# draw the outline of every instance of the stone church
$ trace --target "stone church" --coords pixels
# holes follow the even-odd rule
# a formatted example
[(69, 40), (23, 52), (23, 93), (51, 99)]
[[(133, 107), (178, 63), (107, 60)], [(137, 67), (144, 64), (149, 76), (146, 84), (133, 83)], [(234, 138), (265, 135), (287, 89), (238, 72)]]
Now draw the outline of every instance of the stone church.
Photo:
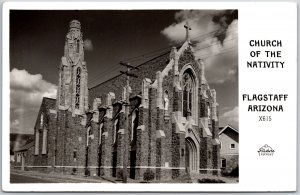
[(72, 174), (122, 178), (123, 174), (124, 157), (128, 157), (127, 172), (128, 178), (139, 180), (163, 180), (174, 179), (185, 175), (198, 174), (220, 175), (220, 148), (218, 119), (218, 104), (216, 100), (216, 91), (210, 88), (205, 77), (205, 66), (202, 60), (195, 59), (189, 36), (190, 27), (186, 26), (186, 40), (181, 47), (173, 47), (170, 52), (165, 53), (139, 65), (137, 69), (131, 69), (129, 73), (138, 75), (138, 78), (131, 77), (127, 83), (127, 76), (123, 74), (114, 77), (92, 88), (88, 89), (88, 67), (85, 60), (83, 40), (80, 21), (72, 20), (69, 25), (69, 30), (65, 39), (64, 53), (59, 66), (59, 76), (57, 98), (53, 99), (44, 97), (38, 115), (34, 130), (34, 146), (31, 159), (30, 167), (40, 171)]

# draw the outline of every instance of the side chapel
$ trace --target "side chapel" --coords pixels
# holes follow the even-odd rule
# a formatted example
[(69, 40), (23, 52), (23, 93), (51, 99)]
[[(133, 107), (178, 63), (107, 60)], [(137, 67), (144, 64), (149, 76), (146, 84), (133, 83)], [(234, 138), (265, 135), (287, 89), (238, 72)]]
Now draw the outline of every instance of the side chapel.
[[(68, 174), (84, 174), (122, 178), (123, 170), (124, 144), (128, 143), (128, 177), (139, 180), (145, 179), (145, 174), (151, 173), (155, 180), (172, 179), (188, 174), (220, 174), (220, 148), (218, 119), (218, 104), (216, 100), (216, 91), (210, 88), (205, 77), (205, 65), (201, 59), (195, 59), (193, 48), (190, 42), (189, 33), (190, 27), (186, 24), (186, 40), (180, 48), (173, 47), (170, 51), (139, 65), (138, 70), (132, 69), (132, 73), (140, 76), (136, 78), (130, 78), (129, 85), (126, 85), (126, 76), (121, 74), (110, 79), (88, 90), (88, 76), (87, 65), (84, 58), (84, 48), (80, 22), (72, 19), (65, 41), (64, 51), (59, 68), (59, 76), (57, 98), (53, 99), (44, 97), (40, 109), (34, 129), (35, 138), (34, 143), (33, 158), (31, 168), (47, 172), (53, 171)], [(125, 115), (125, 106), (129, 106), (128, 116)], [(125, 130), (128, 134), (128, 140), (123, 139)], [(128, 129), (124, 129), (127, 118), (129, 122)], [(125, 102), (127, 92), (130, 97), (129, 102)]]

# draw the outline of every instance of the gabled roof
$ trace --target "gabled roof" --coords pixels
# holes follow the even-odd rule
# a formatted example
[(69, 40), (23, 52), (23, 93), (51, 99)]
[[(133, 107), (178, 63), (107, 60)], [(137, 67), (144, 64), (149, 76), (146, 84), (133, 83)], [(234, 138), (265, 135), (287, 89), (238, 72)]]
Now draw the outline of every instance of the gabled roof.
[[(138, 65), (134, 67), (136, 67), (141, 69), (144, 65), (146, 65), (150, 62), (155, 60), (159, 60), (161, 57), (162, 59), (166, 56), (170, 57), (169, 56), (171, 52), (171, 47), (170, 45), (170, 50), (161, 54), (158, 55), (154, 57), (149, 58), (144, 62), (143, 62)], [(178, 54), (180, 55), (189, 47), (191, 43), (189, 41), (185, 41), (182, 45), (176, 47)], [(102, 82), (92, 87), (88, 88), (88, 90), (92, 90), (103, 84), (119, 77), (123, 75), (124, 74), (117, 74), (117, 75)], [(153, 73), (155, 79), (155, 74), (158, 70), (163, 71), (166, 67), (167, 65), (166, 63), (166, 66), (162, 67), (157, 66), (157, 70), (156, 69)], [(194, 54), (194, 51), (191, 46), (190, 48), (191, 48), (193, 52)], [(150, 77), (149, 75), (148, 77)]]
[(30, 141), (32, 142), (27, 143), (21, 147), (15, 150), (15, 152), (25, 151), (29, 149), (34, 146), (34, 141)]
[(52, 110), (56, 109), (56, 99), (45, 97), (43, 97), (42, 102), (40, 106), (34, 128), (36, 129), (37, 125), (39, 124), (39, 120), (41, 113), (46, 112), (51, 109), (54, 109)]
[(220, 130), (219, 135), (223, 133), (225, 130), (229, 128), (230, 129), (235, 132), (239, 134), (238, 130), (233, 127), (229, 125), (226, 125), (225, 127)]
[[(165, 52), (157, 56), (151, 58), (140, 64), (134, 67), (140, 68), (140, 69), (145, 65), (150, 62), (155, 60), (159, 60), (161, 57), (162, 59), (166, 56), (170, 56), (169, 55), (171, 51), (166, 51), (168, 52)], [(124, 74), (118, 74), (114, 76), (113, 77), (106, 80), (92, 87), (88, 88), (88, 90), (92, 90), (106, 83), (118, 78), (119, 77), (123, 75)], [(157, 68), (161, 71), (164, 69), (159, 67)], [(153, 72), (156, 73), (156, 72), (157, 71)], [(155, 74), (154, 75), (155, 77)]]

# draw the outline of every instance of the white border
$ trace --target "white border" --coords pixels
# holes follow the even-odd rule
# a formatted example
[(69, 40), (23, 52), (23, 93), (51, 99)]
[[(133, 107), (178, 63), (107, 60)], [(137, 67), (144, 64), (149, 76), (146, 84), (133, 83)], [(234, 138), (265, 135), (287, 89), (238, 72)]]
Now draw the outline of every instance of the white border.
[[(252, 9), (254, 15), (256, 7), (264, 7), (266, 10), (281, 7), (290, 10), (294, 15), (295, 21), (295, 26), (297, 25), (296, 14), (296, 4), (291, 2), (287, 3), (233, 3), (215, 2), (211, 3), (205, 2), (122, 2), (36, 2), (5, 2), (3, 5), (3, 35), (2, 39), (3, 43), (3, 71), (2, 73), (3, 83), (2, 87), (3, 91), (3, 109), (2, 120), (3, 124), (2, 129), (2, 176), (2, 185), (4, 191), (99, 191), (122, 192), (137, 191), (152, 192), (156, 191), (175, 192), (211, 191), (292, 191), (296, 190), (296, 178), (293, 176), (285, 179), (290, 181), (290, 185), (268, 185), (262, 184), (260, 185), (243, 182), (245, 175), (240, 175), (240, 182), (237, 184), (124, 184), (104, 184), (77, 183), (75, 184), (67, 183), (59, 184), (10, 184), (9, 149), (9, 121), (10, 102), (9, 96), (10, 92), (9, 85), (9, 13), (9, 9), (23, 9), (58, 10), (69, 10), (74, 9), (85, 10), (108, 9), (106, 10), (119, 9), (205, 9), (239, 9), (239, 16), (242, 11), (248, 9)], [(273, 177), (273, 175), (262, 175), (259, 177)], [(243, 23), (242, 18), (239, 17), (239, 23)], [(239, 53), (243, 52), (239, 45)], [(296, 173), (296, 167), (293, 167), (295, 171)], [(296, 48), (295, 51), (290, 51), (296, 53)], [(296, 34), (295, 41), (296, 43)]]

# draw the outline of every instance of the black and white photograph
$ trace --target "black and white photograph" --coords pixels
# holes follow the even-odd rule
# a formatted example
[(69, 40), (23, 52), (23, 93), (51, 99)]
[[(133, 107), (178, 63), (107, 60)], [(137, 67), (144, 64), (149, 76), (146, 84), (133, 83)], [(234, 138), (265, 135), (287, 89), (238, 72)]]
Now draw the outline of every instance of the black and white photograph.
[(166, 10), (10, 10), (9, 15), (10, 123), (10, 183), (194, 183), (239, 183), (239, 116), (238, 93), (238, 10), (234, 9), (212, 10)]
[(300, 106), (297, 102), (299, 52), (297, 48), (297, 31), (300, 19), (297, 13), (298, 2), (200, 2), (150, 2), (140, 1), (46, 2), (42, 1), (26, 2), (7, 1), (2, 4), (1, 34), (2, 50), (1, 121), (2, 155), (2, 192), (82, 192), (144, 193), (231, 192), (297, 192), (297, 140), (297, 122)]

